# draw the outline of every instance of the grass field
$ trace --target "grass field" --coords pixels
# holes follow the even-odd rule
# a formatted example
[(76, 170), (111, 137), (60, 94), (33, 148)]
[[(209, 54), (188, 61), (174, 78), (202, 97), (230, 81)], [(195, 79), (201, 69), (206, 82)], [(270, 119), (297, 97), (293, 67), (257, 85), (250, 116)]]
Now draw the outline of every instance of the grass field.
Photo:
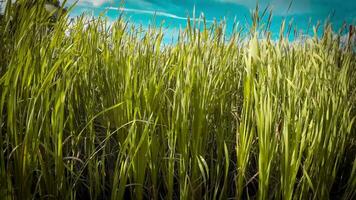
[[(257, 13), (253, 14), (254, 22), (248, 35), (241, 36), (238, 29), (226, 38), (223, 23), (216, 23), (210, 28), (188, 19), (187, 28), (181, 31), (176, 43), (169, 45), (162, 45), (163, 30), (159, 28), (151, 28), (142, 34), (140, 28), (131, 26), (124, 19), (120, 19), (110, 26), (106, 20), (100, 17), (89, 21), (83, 15), (70, 23), (65, 13), (55, 24), (43, 9), (43, 2), (39, 1), (38, 5), (31, 8), (19, 5), (17, 12), (8, 7), (0, 23), (0, 199), (229, 199), (355, 199), (356, 194), (356, 58), (353, 43), (340, 44), (341, 34), (332, 32), (331, 25), (326, 23), (322, 37), (311, 37), (302, 42), (289, 42), (282, 33), (278, 40), (271, 40), (262, 30)], [(281, 33), (289, 28), (281, 25)]]

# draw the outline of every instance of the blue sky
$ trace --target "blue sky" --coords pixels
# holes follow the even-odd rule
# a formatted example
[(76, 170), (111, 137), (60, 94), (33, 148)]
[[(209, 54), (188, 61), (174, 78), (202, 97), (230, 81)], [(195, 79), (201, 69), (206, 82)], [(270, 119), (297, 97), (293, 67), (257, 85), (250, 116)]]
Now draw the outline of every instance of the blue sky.
[[(124, 12), (127, 19), (136, 24), (140, 24), (146, 27), (154, 21), (157, 25), (163, 23), (166, 33), (166, 40), (175, 35), (178, 29), (186, 25), (186, 17), (193, 15), (193, 9), (198, 17), (202, 12), (208, 21), (225, 19), (227, 24), (227, 29), (231, 28), (235, 18), (239, 23), (240, 26), (247, 29), (250, 22), (250, 11), (256, 6), (256, 1), (252, 0), (156, 0), (126, 0), (123, 4), (121, 0), (79, 0), (76, 7), (71, 14), (73, 16), (79, 15), (84, 12), (90, 13), (96, 15), (103, 13), (112, 21), (116, 19), (121, 12)], [(268, 6), (273, 10), (273, 22), (271, 26), (271, 30), (274, 36), (278, 36), (279, 29), (281, 22), (285, 19), (288, 21), (293, 20), (293, 25), (305, 34), (307, 30), (309, 22), (315, 25), (317, 21), (323, 22), (331, 15), (330, 20), (336, 30), (344, 23), (355, 25), (356, 19), (356, 0), (294, 0), (289, 10), (290, 0), (260, 0), (259, 4), (262, 9)], [(68, 0), (69, 4), (75, 2), (75, 0)], [(313, 34), (310, 28), (309, 34)]]

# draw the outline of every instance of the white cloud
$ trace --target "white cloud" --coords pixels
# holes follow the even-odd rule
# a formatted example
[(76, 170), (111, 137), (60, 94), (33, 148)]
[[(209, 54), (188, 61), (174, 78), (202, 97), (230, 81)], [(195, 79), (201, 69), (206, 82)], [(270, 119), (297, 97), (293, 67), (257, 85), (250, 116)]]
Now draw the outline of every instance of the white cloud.
[[(113, 7), (107, 7), (107, 9), (120, 11), (125, 12), (137, 13), (142, 14), (146, 14), (160, 16), (168, 17), (170, 18), (182, 20), (186, 20), (189, 18), (185, 17), (177, 16), (177, 15), (166, 12), (158, 11), (149, 10), (137, 9), (127, 8), (119, 7), (121, 8)], [(208, 22), (214, 22), (211, 20), (205, 20)]]
[(68, 0), (67, 3), (72, 4), (76, 2), (78, 2), (77, 5), (95, 6), (96, 7), (100, 6), (105, 3), (112, 1), (113, 0)]
[[(234, 3), (245, 6), (253, 10), (256, 6), (257, 1), (258, 2), (260, 9), (264, 9), (268, 5), (272, 10), (274, 14), (279, 15), (297, 14), (310, 12), (311, 10), (310, 0), (259, 0), (261, 1), (255, 0), (217, 0), (217, 1), (225, 3)], [(290, 10), (288, 10), (291, 1), (293, 1), (291, 5)]]
[(109, 0), (94, 0), (89, 2), (93, 2), (91, 3), (95, 6), (99, 6), (108, 1)]

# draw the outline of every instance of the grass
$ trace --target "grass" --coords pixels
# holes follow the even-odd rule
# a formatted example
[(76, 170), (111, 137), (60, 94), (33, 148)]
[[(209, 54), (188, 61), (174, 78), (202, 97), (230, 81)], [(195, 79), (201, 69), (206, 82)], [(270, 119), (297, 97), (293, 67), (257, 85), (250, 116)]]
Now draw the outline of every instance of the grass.
[(39, 1), (38, 6), (30, 8), (18, 6), (19, 12), (14, 12), (8, 3), (6, 12), (0, 23), (0, 195), (2, 199), (225, 199), (352, 199), (356, 197), (355, 119), (356, 115), (356, 59), (353, 44), (341, 45), (341, 34), (333, 34), (330, 24), (326, 23), (323, 36), (307, 38), (305, 42), (291, 43), (282, 34), (277, 42), (267, 36), (261, 40), (259, 16), (255, 11), (250, 35), (242, 36), (237, 29), (227, 39), (223, 23), (215, 23), (211, 28), (188, 19), (187, 28), (181, 31), (177, 43), (167, 46), (162, 44), (163, 32), (161, 28), (151, 28), (142, 34), (140, 28), (130, 26), (126, 20), (119, 19), (111, 27), (102, 17), (89, 21), (82, 15), (69, 24), (66, 13), (56, 23), (49, 21), (48, 14), (43, 9), (43, 1)]

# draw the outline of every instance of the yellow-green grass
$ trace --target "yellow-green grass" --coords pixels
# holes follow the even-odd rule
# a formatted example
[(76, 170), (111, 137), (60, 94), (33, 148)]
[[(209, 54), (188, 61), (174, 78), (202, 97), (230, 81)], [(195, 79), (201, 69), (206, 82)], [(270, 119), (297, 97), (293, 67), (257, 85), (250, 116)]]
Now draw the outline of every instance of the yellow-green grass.
[(163, 31), (159, 27), (146, 30), (143, 37), (140, 28), (130, 26), (126, 20), (118, 19), (111, 27), (103, 17), (89, 20), (82, 15), (70, 23), (65, 13), (55, 22), (43, 8), (44, 2), (39, 0), (35, 7), (22, 7), (19, 0), (20, 5), (12, 9), (9, 3), (0, 24), (0, 199), (225, 199), (230, 198), (249, 199), (353, 199), (356, 194), (355, 124), (356, 108), (356, 59), (351, 42), (345, 46), (340, 45), (340, 35), (333, 34), (329, 24), (325, 24), (323, 37), (312, 37), (301, 43), (290, 43), (282, 34), (278, 41), (273, 41), (267, 36), (261, 39), (259, 19), (256, 11), (250, 35), (241, 37), (239, 31), (234, 31), (230, 37), (226, 37), (223, 23), (216, 23), (210, 27), (188, 20), (187, 28), (181, 31), (176, 43), (169, 45), (162, 45)]

